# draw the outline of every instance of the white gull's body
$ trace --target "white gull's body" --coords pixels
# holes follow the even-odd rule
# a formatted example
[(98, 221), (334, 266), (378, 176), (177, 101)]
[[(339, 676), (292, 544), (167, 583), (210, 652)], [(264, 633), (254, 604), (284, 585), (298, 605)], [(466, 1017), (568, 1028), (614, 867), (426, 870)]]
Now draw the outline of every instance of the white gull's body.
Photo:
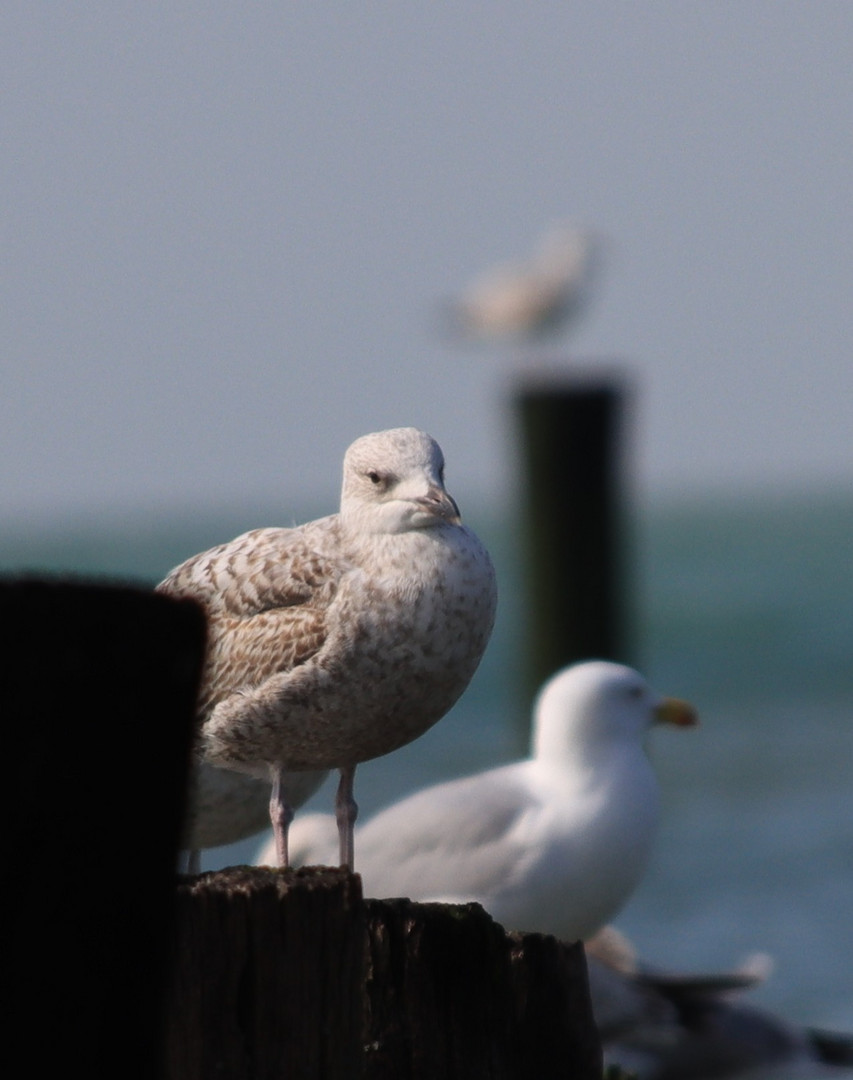
[(343, 862), (352, 865), (353, 775), (358, 763), (390, 752), (418, 737), (445, 714), (468, 685), (489, 639), (495, 615), (496, 585), (491, 559), (478, 539), (460, 523), (458, 508), (443, 486), (444, 456), (434, 439), (414, 428), (402, 428), (362, 437), (346, 451), (340, 512), (293, 529), (261, 528), (195, 557), (175, 569), (159, 587), (160, 591), (200, 600), (208, 614), (209, 640), (199, 710), (199, 754), (204, 763), (273, 780), (271, 814), (281, 863), (287, 863), (287, 834), (292, 811), (287, 785), (288, 773), (338, 768), (342, 774), (336, 809)]
[[(657, 826), (659, 806), (658, 784), (643, 747), (644, 735), (656, 719), (688, 725), (696, 720), (688, 705), (658, 696), (635, 671), (620, 665), (595, 660), (564, 669), (543, 686), (535, 709), (534, 755), (529, 759), (423, 789), (381, 811), (358, 829), (359, 868), (368, 896), (405, 896), (421, 901), (478, 902), (508, 929), (549, 933), (566, 940), (587, 939), (620, 909), (643, 876)], [(323, 864), (333, 858), (334, 823), (325, 815), (310, 815), (295, 824), (292, 838), (294, 861)]]

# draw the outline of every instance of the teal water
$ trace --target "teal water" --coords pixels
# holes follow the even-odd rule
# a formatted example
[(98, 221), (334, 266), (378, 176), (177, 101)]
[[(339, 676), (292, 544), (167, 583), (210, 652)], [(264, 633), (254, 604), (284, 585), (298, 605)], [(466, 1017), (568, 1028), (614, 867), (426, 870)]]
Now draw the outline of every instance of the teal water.
[[(664, 819), (651, 870), (617, 922), (650, 961), (682, 969), (719, 970), (758, 950), (772, 955), (776, 966), (770, 981), (749, 997), (799, 1021), (853, 1031), (853, 572), (850, 555), (853, 532), (853, 495), (810, 499), (708, 500), (655, 505), (634, 514), (628, 562), (634, 584), (630, 601), (635, 627), (631, 661), (663, 692), (690, 698), (700, 710), (702, 726), (691, 732), (655, 731), (651, 749), (664, 791)], [(522, 699), (519, 631), (524, 615), (513, 521), (469, 511), (467, 518), (491, 548), (498, 570), (502, 601), (495, 635), (476, 678), (454, 710), (418, 743), (358, 769), (357, 795), (364, 816), (398, 795), (448, 775), (457, 775), (512, 758), (523, 743), (528, 703)], [(195, 516), (192, 521), (156, 516), (0, 531), (0, 572), (50, 569), (154, 584), (179, 560), (258, 524), (290, 524), (261, 508)], [(205, 868), (251, 859), (259, 842), (207, 853)], [(329, 781), (308, 805), (329, 810), (333, 791)]]
[(700, 708), (703, 724), (686, 739), (656, 738), (654, 750), (665, 794), (665, 816), (651, 872), (619, 921), (653, 959), (692, 967), (719, 966), (755, 950), (768, 952), (777, 964), (771, 981), (752, 997), (798, 1020), (853, 1029), (853, 568), (849, 555), (853, 538), (853, 498), (682, 505), (645, 515), (639, 534), (643, 652), (646, 672), (659, 687), (688, 695)]

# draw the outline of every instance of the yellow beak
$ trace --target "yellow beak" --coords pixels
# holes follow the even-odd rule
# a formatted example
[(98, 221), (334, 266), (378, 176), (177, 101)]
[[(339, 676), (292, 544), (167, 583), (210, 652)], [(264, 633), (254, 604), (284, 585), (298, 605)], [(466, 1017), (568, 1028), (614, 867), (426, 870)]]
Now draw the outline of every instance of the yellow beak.
[(680, 699), (668, 697), (661, 701), (654, 711), (655, 722), (687, 727), (697, 725), (699, 721), (698, 714), (694, 707), (689, 703)]

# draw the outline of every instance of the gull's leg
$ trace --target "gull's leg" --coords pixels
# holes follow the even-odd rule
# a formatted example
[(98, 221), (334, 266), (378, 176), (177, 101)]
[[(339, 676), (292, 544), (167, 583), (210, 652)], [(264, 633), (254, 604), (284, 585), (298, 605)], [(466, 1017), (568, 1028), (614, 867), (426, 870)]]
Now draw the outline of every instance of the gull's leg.
[(187, 869), (186, 871), (188, 875), (198, 875), (200, 872), (200, 849), (190, 849), (187, 854)]
[(294, 816), (294, 812), (287, 799), (283, 783), (283, 768), (275, 767), (272, 771), (272, 790), (270, 802), (270, 817), (273, 829), (278, 863), (280, 867), (287, 867), (289, 863), (288, 840), (288, 830)]
[(353, 786), (355, 770), (355, 766), (349, 766), (340, 768), (340, 780), (336, 796), (335, 807), (340, 847), (340, 865), (347, 867), (351, 872), (354, 867), (354, 846), (353, 829), (357, 816), (358, 808), (353, 796)]

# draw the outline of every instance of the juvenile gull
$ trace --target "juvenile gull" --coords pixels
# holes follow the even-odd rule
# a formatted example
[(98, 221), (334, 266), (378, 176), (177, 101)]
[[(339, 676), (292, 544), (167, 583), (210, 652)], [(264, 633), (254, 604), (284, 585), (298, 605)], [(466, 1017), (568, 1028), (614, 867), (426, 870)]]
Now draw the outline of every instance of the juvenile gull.
[(351, 791), (357, 763), (391, 752), (418, 737), (446, 713), (464, 690), (477, 667), (491, 633), (496, 607), (495, 575), (488, 553), (473, 533), (461, 524), (457, 505), (445, 489), (443, 452), (430, 436), (412, 427), (366, 435), (352, 444), (345, 454), (340, 512), (293, 529), (269, 528), (255, 530), (192, 558), (175, 569), (159, 587), (161, 591), (197, 599), (207, 608), (209, 641), (199, 707), (199, 755), (206, 763), (273, 780), (270, 810), (279, 864), (288, 864), (288, 830), (292, 816), (286, 773), (337, 768), (340, 772), (336, 809), (341, 863), (352, 867), (355, 806)]
[[(615, 915), (643, 877), (657, 825), (659, 802), (658, 783), (642, 745), (645, 734), (655, 721), (686, 725), (696, 723), (695, 711), (683, 701), (658, 696), (637, 672), (618, 664), (594, 660), (563, 669), (544, 685), (535, 708), (532, 758), (426, 788), (381, 811), (358, 829), (359, 867), (367, 896), (404, 896), (421, 901), (480, 902), (495, 919), (509, 929), (547, 933), (568, 941), (587, 938)], [(292, 839), (295, 862), (328, 862), (331, 818), (312, 814), (295, 824)], [(268, 851), (258, 861), (270, 861)]]

